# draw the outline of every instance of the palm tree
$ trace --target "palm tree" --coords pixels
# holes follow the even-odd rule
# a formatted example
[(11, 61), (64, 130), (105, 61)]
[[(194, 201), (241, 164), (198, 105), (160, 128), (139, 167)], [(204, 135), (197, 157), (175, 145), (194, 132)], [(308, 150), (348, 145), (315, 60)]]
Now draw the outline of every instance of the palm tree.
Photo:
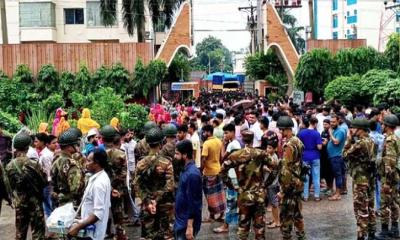
[[(174, 13), (180, 6), (185, 0), (122, 0), (122, 16), (124, 27), (127, 31), (131, 37), (134, 33), (135, 28), (137, 30), (138, 40), (140, 42), (145, 42), (145, 26), (146, 20), (145, 15), (146, 13), (145, 6), (148, 6), (153, 25), (155, 25), (160, 21), (165, 21), (165, 26), (170, 27), (172, 23)], [(117, 6), (118, 0), (100, 0), (101, 10), (101, 15), (104, 25), (109, 26), (114, 25), (117, 18)], [(165, 17), (161, 20), (160, 20), (163, 15)]]
[(298, 53), (302, 54), (305, 50), (305, 40), (301, 34), (305, 27), (297, 26), (297, 21), (296, 17), (295, 17), (289, 13), (289, 10), (282, 8), (278, 9), (278, 13), (283, 22), (286, 27), (286, 29), (290, 38)]

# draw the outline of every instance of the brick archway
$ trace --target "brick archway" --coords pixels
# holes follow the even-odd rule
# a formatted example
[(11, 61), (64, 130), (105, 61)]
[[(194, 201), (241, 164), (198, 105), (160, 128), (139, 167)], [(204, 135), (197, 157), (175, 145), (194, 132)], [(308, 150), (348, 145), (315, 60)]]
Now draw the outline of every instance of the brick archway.
[(287, 94), (290, 95), (294, 88), (294, 77), (300, 57), (287, 32), (286, 29), (273, 4), (267, 2), (264, 6), (264, 26), (266, 26), (266, 29), (264, 37), (266, 43), (265, 52), (270, 48), (276, 53), (286, 72), (288, 79), (288, 87)]

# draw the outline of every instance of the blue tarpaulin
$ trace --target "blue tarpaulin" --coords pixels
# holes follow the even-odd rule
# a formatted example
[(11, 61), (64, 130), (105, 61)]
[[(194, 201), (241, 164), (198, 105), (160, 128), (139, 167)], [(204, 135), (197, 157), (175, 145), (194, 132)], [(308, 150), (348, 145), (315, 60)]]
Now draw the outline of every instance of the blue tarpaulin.
[(241, 85), (242, 84), (244, 83), (245, 76), (242, 74), (234, 74), (221, 72), (218, 72), (207, 75), (207, 76), (205, 80), (212, 81), (213, 81), (213, 85), (214, 84), (222, 85), (225, 81), (239, 81)]

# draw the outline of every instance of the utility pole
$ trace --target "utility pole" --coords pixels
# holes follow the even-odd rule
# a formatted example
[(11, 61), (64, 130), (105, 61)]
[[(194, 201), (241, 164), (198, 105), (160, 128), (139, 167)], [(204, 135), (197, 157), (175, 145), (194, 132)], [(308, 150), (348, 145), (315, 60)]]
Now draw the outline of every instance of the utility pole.
[(249, 14), (248, 17), (248, 22), (247, 27), (250, 32), (251, 36), (251, 46), (250, 48), (251, 54), (255, 54), (256, 50), (257, 41), (257, 37), (256, 32), (257, 34), (257, 28), (255, 12), (257, 8), (255, 5), (254, 7), (251, 1), (249, 7), (239, 7), (238, 10), (241, 11), (247, 12)]
[(2, 43), (4, 44), (8, 44), (8, 37), (7, 24), (6, 11), (5, 0), (0, 0), (0, 7), (1, 23), (2, 39)]

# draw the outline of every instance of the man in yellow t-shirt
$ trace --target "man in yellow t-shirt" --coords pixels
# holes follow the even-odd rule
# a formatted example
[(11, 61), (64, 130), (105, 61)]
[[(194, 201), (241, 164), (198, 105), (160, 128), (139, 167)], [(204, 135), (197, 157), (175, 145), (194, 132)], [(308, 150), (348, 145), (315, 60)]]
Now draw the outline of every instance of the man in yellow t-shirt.
[(209, 125), (205, 125), (202, 129), (203, 138), (207, 140), (203, 143), (202, 155), (202, 162), (201, 167), (203, 174), (203, 190), (206, 197), (210, 214), (210, 220), (215, 218), (216, 215), (218, 215), (218, 219), (223, 219), (226, 206), (226, 202), (225, 198), (224, 187), (221, 177), (219, 175), (221, 167), (221, 156), (223, 144), (219, 139), (213, 136), (213, 126)]

